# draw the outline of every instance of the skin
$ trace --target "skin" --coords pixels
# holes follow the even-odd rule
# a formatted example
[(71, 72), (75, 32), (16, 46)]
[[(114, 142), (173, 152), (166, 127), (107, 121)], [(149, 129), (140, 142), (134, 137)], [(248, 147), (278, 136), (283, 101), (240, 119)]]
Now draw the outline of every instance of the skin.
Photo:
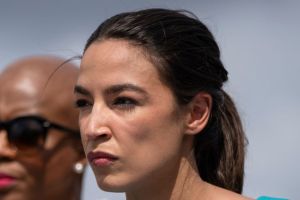
[(80, 111), (79, 121), (85, 153), (89, 156), (90, 152), (103, 152), (111, 154), (116, 158), (103, 165), (97, 165), (95, 160), (89, 160), (99, 187), (107, 191), (120, 192), (126, 192), (127, 200), (154, 200), (179, 199), (183, 200), (204, 199), (245, 199), (241, 196), (206, 183), (199, 177), (192, 151), (193, 147), (193, 136), (203, 129), (208, 122), (212, 102), (211, 95), (200, 92), (188, 106), (179, 108), (172, 92), (160, 79), (156, 68), (142, 49), (132, 45), (125, 40), (108, 39), (95, 42), (84, 53), (80, 69), (80, 74), (75, 89), (76, 103)]
[[(78, 125), (78, 112), (72, 104), (73, 100), (73, 87), (78, 75), (78, 68), (72, 64), (66, 64), (54, 73), (54, 75), (49, 79), (54, 70), (64, 61), (60, 58), (47, 56), (36, 56), (22, 59), (8, 66), (0, 75), (0, 121), (10, 120), (20, 116), (33, 115), (42, 116), (50, 121), (75, 130), (79, 130)], [(26, 155), (10, 146), (7, 140), (5, 130), (1, 130), (0, 139), (0, 173), (4, 173), (16, 178), (15, 184), (8, 188), (0, 188), (0, 200), (6, 200), (63, 199), (79, 199), (80, 197), (82, 174), (77, 174), (72, 170), (74, 163), (79, 162), (85, 163), (84, 155), (81, 148), (80, 140), (65, 136), (65, 132), (55, 129), (50, 129), (43, 148), (32, 152), (30, 155)]]

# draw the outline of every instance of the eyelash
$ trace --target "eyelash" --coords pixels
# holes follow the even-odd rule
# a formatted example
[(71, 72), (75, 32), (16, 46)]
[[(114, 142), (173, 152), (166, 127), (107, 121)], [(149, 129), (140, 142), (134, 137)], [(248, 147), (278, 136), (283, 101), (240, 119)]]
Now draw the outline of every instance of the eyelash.
[[(130, 110), (134, 109), (134, 107), (138, 105), (138, 102), (135, 100), (131, 98), (127, 97), (116, 97), (112, 103), (112, 106), (115, 107), (126, 110)], [(75, 103), (75, 107), (81, 109), (91, 106), (92, 104), (87, 101), (88, 100), (82, 99), (77, 99)]]
[(117, 97), (113, 102), (112, 104), (114, 107), (118, 107), (122, 109), (129, 110), (135, 109), (133, 108), (138, 105), (138, 102), (135, 100), (131, 98), (125, 97)]
[(83, 108), (89, 106), (91, 106), (91, 102), (90, 104), (87, 100), (83, 99), (78, 99), (77, 101), (76, 99), (75, 106), (77, 108)]

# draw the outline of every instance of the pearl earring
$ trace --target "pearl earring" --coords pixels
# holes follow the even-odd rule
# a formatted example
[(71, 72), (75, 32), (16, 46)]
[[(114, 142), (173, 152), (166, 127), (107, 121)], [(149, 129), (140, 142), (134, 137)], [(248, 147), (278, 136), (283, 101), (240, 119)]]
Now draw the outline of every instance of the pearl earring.
[(73, 171), (78, 174), (82, 174), (84, 169), (84, 167), (82, 163), (78, 162), (76, 162), (73, 166)]

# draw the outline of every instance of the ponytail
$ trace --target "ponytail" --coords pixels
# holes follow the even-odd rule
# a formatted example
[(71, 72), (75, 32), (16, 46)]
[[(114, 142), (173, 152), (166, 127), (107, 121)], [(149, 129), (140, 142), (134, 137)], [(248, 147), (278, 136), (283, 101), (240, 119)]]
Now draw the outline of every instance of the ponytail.
[(210, 183), (238, 193), (242, 193), (244, 172), (244, 159), (246, 139), (242, 126), (241, 121), (234, 103), (230, 97), (225, 91), (222, 90), (213, 95), (214, 100), (210, 122), (209, 123), (203, 132), (197, 135), (195, 140), (194, 151), (199, 172), (202, 179)]

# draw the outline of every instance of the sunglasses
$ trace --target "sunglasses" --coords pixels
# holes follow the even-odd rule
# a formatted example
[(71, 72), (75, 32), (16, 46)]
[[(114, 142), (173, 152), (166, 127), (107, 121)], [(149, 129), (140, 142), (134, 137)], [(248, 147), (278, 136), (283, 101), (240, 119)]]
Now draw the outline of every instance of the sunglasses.
[(38, 116), (22, 116), (9, 121), (1, 122), (0, 120), (0, 130), (6, 130), (8, 140), (10, 145), (16, 147), (17, 149), (22, 151), (36, 148), (39, 146), (43, 146), (49, 130), (52, 129), (57, 129), (69, 134), (70, 136), (80, 138), (79, 131), (73, 130), (60, 125), (49, 121), (42, 117)]

